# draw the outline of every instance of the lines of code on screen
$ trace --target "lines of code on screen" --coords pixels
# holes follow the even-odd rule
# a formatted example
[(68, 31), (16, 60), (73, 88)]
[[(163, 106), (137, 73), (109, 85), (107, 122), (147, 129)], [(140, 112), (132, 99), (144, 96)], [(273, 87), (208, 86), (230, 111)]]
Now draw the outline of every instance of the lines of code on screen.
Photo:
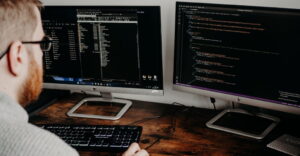
[(262, 99), (268, 101), (283, 103), (289, 103), (295, 105), (300, 105), (300, 87), (298, 69), (300, 65), (300, 50), (299, 46), (300, 40), (299, 36), (300, 32), (300, 11), (289, 9), (283, 9), (256, 7), (193, 3), (177, 3), (176, 13), (175, 67), (174, 83), (186, 85), (197, 88), (202, 88), (230, 94)]

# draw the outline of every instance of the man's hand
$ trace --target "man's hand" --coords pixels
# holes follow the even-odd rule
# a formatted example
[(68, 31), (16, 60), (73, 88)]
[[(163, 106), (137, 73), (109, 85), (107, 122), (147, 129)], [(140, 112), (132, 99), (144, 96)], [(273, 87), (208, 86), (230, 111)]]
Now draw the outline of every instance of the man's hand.
[(138, 144), (136, 143), (132, 143), (128, 149), (128, 150), (124, 152), (122, 156), (149, 156), (149, 153), (145, 150), (140, 148)]

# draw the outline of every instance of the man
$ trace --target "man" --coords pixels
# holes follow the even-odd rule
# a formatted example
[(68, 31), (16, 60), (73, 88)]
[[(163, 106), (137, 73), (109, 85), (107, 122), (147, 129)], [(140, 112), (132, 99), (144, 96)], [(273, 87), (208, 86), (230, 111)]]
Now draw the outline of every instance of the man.
[[(42, 27), (39, 9), (42, 5), (40, 1), (36, 0), (0, 0), (0, 156), (9, 155), (14, 156), (22, 155), (35, 156), (74, 156), (78, 155), (77, 151), (72, 148), (53, 134), (28, 123), (28, 115), (22, 107), (29, 103), (37, 98), (41, 91), (42, 81), (42, 53), (41, 44), (45, 42), (45, 36)], [(123, 156), (147, 156), (148, 154), (145, 150), (141, 150), (138, 144), (133, 143)]]

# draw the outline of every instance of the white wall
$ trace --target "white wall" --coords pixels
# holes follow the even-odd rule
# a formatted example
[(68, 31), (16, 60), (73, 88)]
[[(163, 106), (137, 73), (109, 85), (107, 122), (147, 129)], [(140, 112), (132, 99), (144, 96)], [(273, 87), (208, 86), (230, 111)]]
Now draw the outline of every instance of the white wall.
[[(157, 102), (170, 103), (176, 102), (190, 106), (202, 107), (205, 108), (212, 108), (208, 97), (187, 93), (175, 91), (172, 89), (173, 59), (174, 48), (175, 16), (175, 5), (177, 0), (42, 0), (45, 5), (113, 5), (135, 5), (139, 6), (148, 5), (157, 5), (161, 6), (162, 34), (162, 38), (164, 78), (164, 82), (165, 96), (146, 96), (136, 95), (114, 94), (114, 96), (131, 99), (135, 99), (149, 101)], [(275, 7), (292, 8), (296, 8), (300, 9), (300, 0), (236, 0), (182, 0), (180, 1), (193, 2), (215, 3), (226, 4), (243, 5), (260, 6)], [(220, 100), (217, 100), (216, 104), (218, 108), (227, 106), (228, 102)]]

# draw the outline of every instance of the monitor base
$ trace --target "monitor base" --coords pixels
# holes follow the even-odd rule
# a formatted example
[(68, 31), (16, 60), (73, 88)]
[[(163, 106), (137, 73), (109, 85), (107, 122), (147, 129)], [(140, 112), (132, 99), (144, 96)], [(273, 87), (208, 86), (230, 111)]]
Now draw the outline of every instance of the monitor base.
[(276, 127), (280, 120), (279, 118), (260, 113), (254, 114), (241, 109), (228, 109), (223, 111), (219, 114), (206, 123), (207, 127), (223, 131), (240, 135), (256, 139), (263, 139), (272, 129)]
[(285, 134), (283, 134), (283, 135), (271, 142), (272, 143), (267, 144), (267, 148), (268, 147), (275, 150), (285, 153), (292, 156), (299, 156), (300, 154), (300, 138), (291, 135)]
[[(83, 99), (67, 112), (67, 115), (71, 117), (94, 118), (92, 119), (116, 120), (120, 119), (129, 108), (132, 104), (132, 102), (128, 100), (111, 98), (113, 97), (109, 96), (107, 97), (93, 97), (85, 98)], [(117, 110), (117, 112), (112, 112), (113, 110)], [(105, 115), (98, 115), (101, 113)], [(99, 106), (103, 108), (98, 108)], [(90, 113), (93, 112), (93, 114)]]

